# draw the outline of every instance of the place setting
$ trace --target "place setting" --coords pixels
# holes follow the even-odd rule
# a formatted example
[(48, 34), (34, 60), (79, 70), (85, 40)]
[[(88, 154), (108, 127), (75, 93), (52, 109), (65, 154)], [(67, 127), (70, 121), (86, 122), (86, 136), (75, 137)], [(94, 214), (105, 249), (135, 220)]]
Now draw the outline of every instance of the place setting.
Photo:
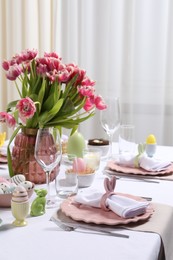
[[(64, 199), (58, 208), (51, 217), (50, 220), (57, 225), (58, 229), (65, 232), (76, 231), (84, 233), (112, 236), (120, 238), (128, 239), (130, 236), (126, 230), (156, 233), (161, 237), (161, 249), (162, 259), (166, 259), (164, 255), (172, 255), (170, 244), (172, 240), (172, 232), (169, 226), (173, 227), (173, 223), (172, 218), (173, 214), (173, 210), (171, 206), (158, 203), (152, 202), (142, 197), (131, 194), (116, 192), (116, 177), (112, 176), (111, 178), (105, 177), (103, 183), (105, 191), (102, 191), (94, 189), (89, 189), (80, 190), (75, 194)], [(164, 213), (164, 224), (163, 221), (163, 211)]]
[(137, 144), (137, 150), (129, 148), (132, 145), (134, 145), (134, 141), (130, 140), (120, 139), (118, 145), (122, 146), (121, 142), (123, 142), (124, 148), (125, 146), (126, 151), (120, 150), (119, 154), (116, 155), (114, 159), (108, 161), (106, 166), (103, 172), (109, 175), (114, 175), (120, 178), (129, 178), (141, 180), (148, 182), (152, 182), (159, 183), (159, 180), (166, 180), (173, 181), (173, 164), (170, 160), (166, 160), (157, 156), (157, 147), (156, 140), (154, 135), (149, 135), (147, 138), (145, 143)]
[[(58, 227), (66, 231), (70, 231), (78, 228), (91, 230), (105, 232), (109, 235), (115, 231), (115, 236), (117, 235), (117, 231), (121, 231), (121, 227), (130, 223), (142, 223), (149, 220), (154, 211), (152, 203), (143, 198), (129, 194), (123, 193), (119, 193), (114, 191), (116, 184), (116, 178), (114, 175), (111, 179), (106, 177), (104, 180), (104, 185), (105, 191), (96, 190), (90, 189), (80, 190), (75, 196), (70, 196), (63, 200), (58, 209), (53, 215), (50, 220), (54, 222), (58, 225)], [(121, 234), (118, 233), (118, 236), (127, 238), (127, 235)]]

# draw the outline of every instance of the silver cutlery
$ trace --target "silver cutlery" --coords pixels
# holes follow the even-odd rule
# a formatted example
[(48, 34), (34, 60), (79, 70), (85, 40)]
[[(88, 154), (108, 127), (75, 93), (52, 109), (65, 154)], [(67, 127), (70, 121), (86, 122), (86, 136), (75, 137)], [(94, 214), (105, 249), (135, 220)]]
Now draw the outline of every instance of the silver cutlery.
[(137, 196), (144, 199), (148, 201), (152, 201), (152, 198), (151, 197), (141, 196)]
[(6, 170), (6, 167), (4, 167), (0, 166), (0, 169), (5, 170)]
[(146, 178), (145, 178), (142, 176), (134, 176), (124, 175), (124, 176), (120, 174), (117, 172), (113, 171), (109, 169), (104, 169), (104, 171), (103, 171), (106, 175), (115, 176), (117, 176), (115, 177), (119, 180), (126, 181), (138, 181), (150, 183), (154, 183), (158, 184), (161, 183), (157, 180), (152, 179), (154, 178), (151, 179), (150, 177)]
[(75, 231), (77, 229), (83, 229), (89, 231), (91, 233), (95, 232), (99, 232), (101, 234), (113, 236), (123, 238), (129, 238), (129, 236), (124, 234), (117, 233), (110, 231), (106, 230), (102, 227), (97, 226), (93, 226), (86, 224), (75, 224), (71, 223), (67, 225), (67, 224), (62, 222), (56, 218), (52, 217), (51, 216), (50, 221), (52, 221), (60, 228), (65, 231)]

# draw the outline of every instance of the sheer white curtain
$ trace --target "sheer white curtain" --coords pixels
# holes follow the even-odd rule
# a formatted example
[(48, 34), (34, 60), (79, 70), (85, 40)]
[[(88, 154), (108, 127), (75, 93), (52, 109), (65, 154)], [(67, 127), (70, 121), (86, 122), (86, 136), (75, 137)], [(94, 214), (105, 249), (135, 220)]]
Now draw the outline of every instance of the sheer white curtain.
[[(19, 53), (23, 50), (28, 48), (33, 49), (34, 48), (38, 50), (40, 55), (53, 49), (54, 40), (53, 35), (55, 21), (53, 20), (55, 16), (54, 13), (55, 10), (54, 5), (54, 1), (40, 0), (0, 0), (0, 69), (0, 111), (5, 111), (7, 103), (18, 98), (19, 98), (17, 91), (15, 87), (14, 82), (7, 81), (3, 70), (1, 64), (4, 59), (11, 59), (12, 55)], [(0, 131), (6, 130), (10, 136), (11, 132), (5, 126), (5, 125), (0, 124)]]
[[(105, 95), (119, 96), (121, 105), (122, 122), (127, 123), (133, 123), (136, 127), (136, 136), (137, 142), (141, 142), (145, 141), (146, 136), (151, 133), (155, 134), (159, 144), (173, 145), (173, 36), (173, 15), (173, 1), (169, 0), (81, 0), (60, 0), (56, 3), (61, 8), (57, 9), (57, 17), (59, 26), (56, 27), (56, 41), (55, 48), (69, 61), (74, 60), (82, 67), (86, 69), (89, 75), (96, 80), (97, 91)], [(85, 134), (86, 138), (99, 137), (103, 136), (103, 131), (100, 126), (98, 113), (94, 118), (82, 124), (79, 129)]]
[[(155, 134), (159, 144), (173, 145), (173, 31), (173, 18), (171, 14), (173, 13), (173, 1), (168, 0), (51, 0), (0, 0), (0, 60), (11, 57), (11, 55), (26, 48), (37, 48), (41, 54), (45, 51), (57, 51), (65, 62), (75, 62), (81, 67), (87, 70), (87, 74), (96, 81), (96, 90), (103, 95), (119, 96), (121, 107), (121, 114), (122, 122), (127, 123), (133, 123), (136, 127), (136, 141), (141, 142), (145, 141), (146, 136), (151, 133)], [(13, 85), (6, 81), (3, 70), (0, 70), (0, 110), (4, 109), (7, 103), (17, 95)], [(95, 117), (81, 124), (80, 130), (86, 138), (101, 137), (105, 135), (101, 127), (99, 121), (99, 112)]]

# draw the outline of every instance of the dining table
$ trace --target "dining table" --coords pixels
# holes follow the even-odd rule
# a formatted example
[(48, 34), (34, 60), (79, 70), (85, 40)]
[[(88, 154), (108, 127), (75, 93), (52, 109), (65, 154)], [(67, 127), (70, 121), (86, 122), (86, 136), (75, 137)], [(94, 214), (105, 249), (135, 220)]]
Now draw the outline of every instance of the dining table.
[[(66, 231), (59, 227), (51, 220), (52, 216), (56, 213), (64, 199), (59, 199), (58, 207), (52, 208), (46, 208), (45, 214), (33, 217), (29, 213), (26, 219), (28, 224), (23, 227), (16, 227), (12, 224), (14, 217), (10, 207), (6, 208), (0, 208), (0, 217), (3, 221), (0, 225), (0, 259), (3, 260), (35, 260), (39, 259), (44, 260), (51, 260), (55, 259), (66, 260), (128, 260), (169, 260), (173, 259), (171, 253), (171, 237), (169, 231), (165, 242), (169, 245), (163, 244), (162, 236), (157, 232), (150, 230), (138, 230), (138, 222), (135, 227), (130, 229), (128, 225), (118, 226), (111, 226), (116, 233), (126, 235), (121, 237), (110, 235), (106, 233), (96, 232), (81, 228), (71, 231)], [(164, 208), (159, 212), (160, 218), (160, 227), (171, 229), (171, 224), (173, 221), (173, 214), (168, 222), (165, 223), (165, 212), (164, 207), (167, 206), (172, 210), (173, 202), (173, 181), (169, 179), (154, 178), (139, 178), (117, 177), (116, 184), (116, 192), (124, 193), (151, 199), (150, 203), (154, 205), (159, 205)], [(105, 158), (101, 158), (100, 165), (96, 172), (94, 180), (91, 186), (86, 188), (79, 188), (79, 191), (87, 189), (91, 191), (97, 189), (104, 190), (104, 179), (112, 175), (105, 170), (108, 162)], [(157, 157), (173, 161), (173, 146), (161, 146), (157, 145)], [(4, 163), (0, 165), (0, 176), (9, 177), (8, 165)], [(113, 144), (113, 153), (118, 155), (118, 145), (115, 141)], [(46, 188), (46, 184), (36, 184), (35, 189)], [(30, 199), (30, 205), (35, 198), (36, 195), (34, 192)], [(51, 187), (52, 192), (56, 191), (53, 180)], [(64, 169), (63, 161), (61, 162), (60, 171)], [(150, 222), (150, 218), (146, 221)]]

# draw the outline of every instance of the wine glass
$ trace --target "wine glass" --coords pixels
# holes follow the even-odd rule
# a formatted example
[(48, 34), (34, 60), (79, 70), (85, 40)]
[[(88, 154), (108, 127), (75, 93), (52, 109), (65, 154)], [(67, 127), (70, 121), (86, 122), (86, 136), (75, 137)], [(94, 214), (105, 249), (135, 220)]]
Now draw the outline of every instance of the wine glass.
[(101, 125), (109, 137), (109, 149), (108, 154), (106, 157), (106, 158), (111, 159), (113, 158), (112, 149), (113, 136), (116, 130), (119, 128), (120, 124), (120, 113), (119, 100), (116, 96), (116, 98), (110, 97), (108, 97), (104, 99), (106, 104), (107, 104), (107, 109), (101, 111), (100, 114), (100, 121)]
[(38, 130), (36, 139), (35, 148), (35, 158), (39, 165), (42, 167), (46, 174), (47, 192), (47, 197), (46, 206), (49, 208), (56, 206), (57, 201), (55, 197), (51, 197), (50, 192), (50, 175), (53, 169), (54, 170), (58, 172), (59, 169), (62, 156), (62, 152), (61, 141), (59, 133), (59, 130), (53, 127), (48, 127), (50, 128), (43, 128)]

